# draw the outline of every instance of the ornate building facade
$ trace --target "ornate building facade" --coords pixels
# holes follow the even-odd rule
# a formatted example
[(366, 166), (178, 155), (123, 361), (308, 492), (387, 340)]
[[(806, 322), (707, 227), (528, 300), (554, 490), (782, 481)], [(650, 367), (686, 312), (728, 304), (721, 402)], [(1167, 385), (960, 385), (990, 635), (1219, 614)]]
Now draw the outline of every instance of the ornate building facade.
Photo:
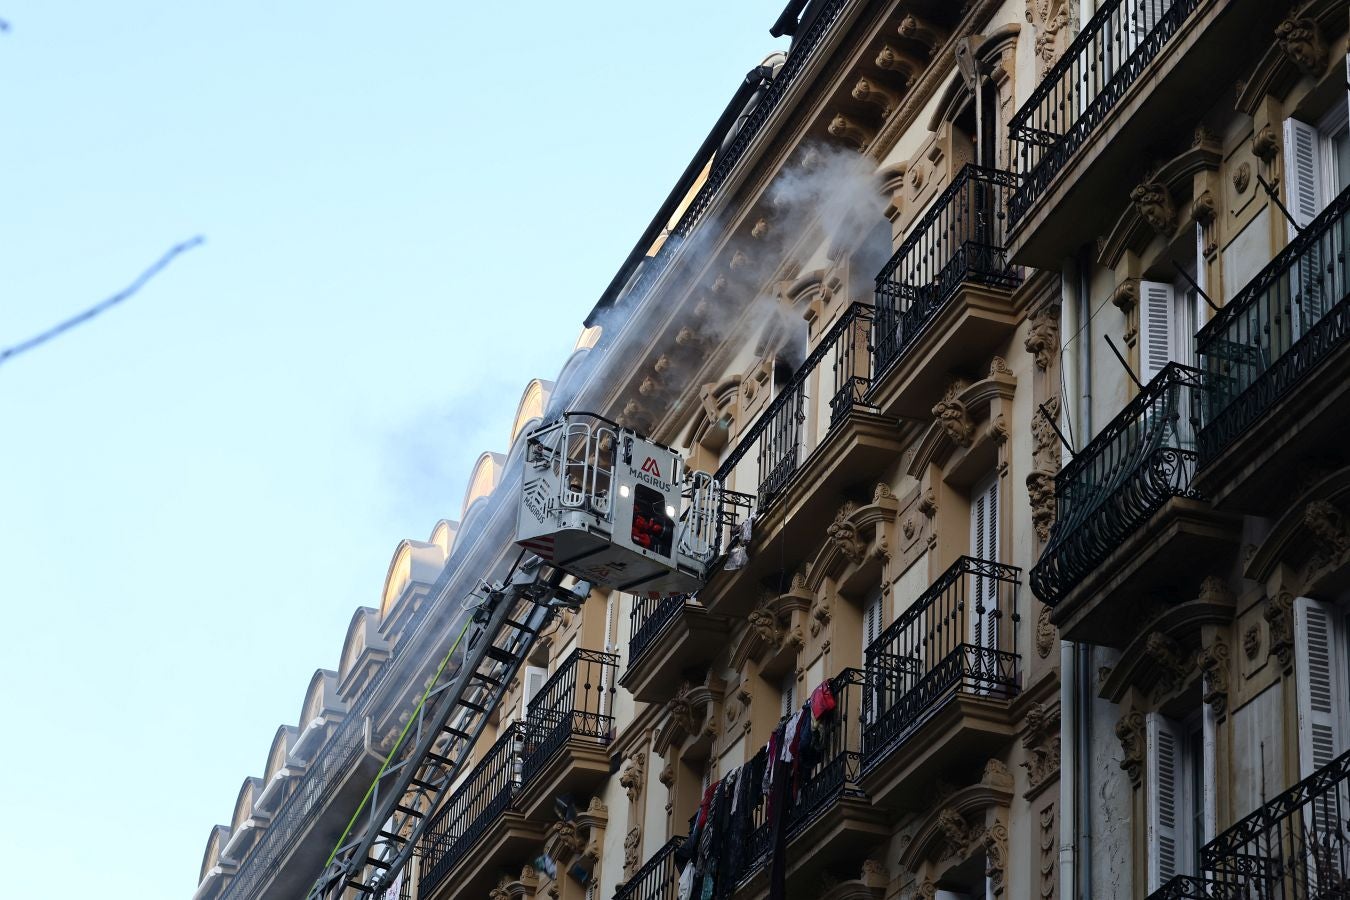
[[(726, 485), (723, 556), (697, 594), (660, 600), (601, 590), (549, 623), (396, 887), (408, 899), (949, 898), (1338, 897), (1350, 885), (1347, 593), (1350, 588), (1350, 393), (1346, 242), (1350, 237), (1347, 0), (794, 0), (773, 27), (792, 44), (752, 69), (587, 320), (573, 356), (554, 381), (528, 385), (505, 452), (481, 457), (458, 519), (397, 547), (378, 608), (357, 610), (335, 671), (316, 671), (295, 724), (278, 729), (260, 778), (245, 779), (229, 823), (210, 830), (195, 900), (304, 897), (465, 620), (463, 598), (510, 567), (526, 434), (564, 409), (588, 409), (669, 445)], [(792, 767), (783, 795), (763, 792), (770, 761)], [(809, 751), (782, 747), (783, 726), (806, 720)]]

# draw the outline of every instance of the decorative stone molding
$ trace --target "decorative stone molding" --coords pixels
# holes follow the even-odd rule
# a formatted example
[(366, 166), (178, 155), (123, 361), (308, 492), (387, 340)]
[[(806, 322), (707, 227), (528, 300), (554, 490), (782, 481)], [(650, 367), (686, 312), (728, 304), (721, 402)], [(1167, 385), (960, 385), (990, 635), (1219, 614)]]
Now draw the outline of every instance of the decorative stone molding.
[(1206, 189), (1193, 199), (1191, 207), (1191, 217), (1200, 228), (1202, 236), (1202, 253), (1207, 258), (1212, 257), (1217, 247), (1217, 233), (1215, 227), (1218, 216), (1218, 203), (1213, 193)]
[(1197, 599), (1204, 603), (1213, 604), (1232, 605), (1235, 599), (1225, 580), (1218, 576), (1210, 575), (1202, 580)]
[(861, 150), (871, 142), (877, 133), (874, 129), (862, 124), (842, 113), (837, 113), (827, 126), (827, 132), (832, 136), (851, 144), (857, 149)]
[(675, 777), (674, 769), (672, 764), (667, 763), (658, 775), (658, 781), (668, 789), (672, 787), (674, 783)]
[(937, 822), (946, 842), (946, 848), (941, 858), (963, 858), (967, 856), (972, 845), (980, 835), (978, 829), (971, 827), (960, 813), (948, 806), (939, 812)]
[(887, 116), (898, 107), (900, 100), (899, 94), (883, 86), (874, 79), (861, 75), (852, 89), (851, 94), (857, 100), (875, 105), (879, 107), (883, 116)]
[(1203, 676), (1203, 685), (1202, 700), (1212, 708), (1217, 716), (1223, 717), (1226, 713), (1229, 690), (1229, 648), (1217, 634), (1209, 645), (1202, 648), (1197, 657), (1198, 665)]
[(1125, 343), (1129, 346), (1134, 346), (1138, 333), (1138, 323), (1137, 314), (1139, 295), (1139, 279), (1131, 277), (1123, 280), (1116, 288), (1110, 296), (1110, 300), (1122, 313), (1126, 319), (1126, 329), (1123, 336)]
[(1122, 748), (1122, 758), (1119, 765), (1127, 774), (1133, 787), (1138, 787), (1141, 781), (1145, 754), (1145, 719), (1142, 713), (1130, 711), (1117, 722), (1115, 732)]
[(1014, 784), (1013, 775), (1006, 765), (1000, 759), (991, 757), (986, 762), (981, 779), (981, 784), (1007, 791), (1012, 791)]
[(1281, 591), (1268, 601), (1263, 616), (1267, 622), (1270, 630), (1270, 650), (1277, 658), (1281, 666), (1287, 668), (1293, 662), (1294, 646), (1294, 622), (1293, 615), (1294, 595), (1286, 591)]
[(1034, 26), (1036, 33), (1034, 49), (1039, 65), (1039, 78), (1044, 78), (1060, 57), (1072, 34), (1070, 9), (1067, 0), (1026, 0), (1026, 21)]
[(1011, 377), (1013, 374), (1012, 370), (1005, 359), (1000, 356), (996, 355), (991, 358), (989, 369), (989, 373), (990, 377), (1003, 376), (1007, 376)]
[(624, 844), (624, 880), (631, 878), (641, 866), (641, 844), (642, 830), (640, 825), (633, 825), (626, 834)]
[(1247, 659), (1251, 661), (1256, 660), (1260, 652), (1262, 643), (1260, 626), (1256, 623), (1252, 623), (1244, 632), (1242, 644), (1244, 653)]
[(645, 781), (645, 759), (647, 751), (645, 745), (631, 751), (625, 758), (619, 780), (620, 784), (624, 789), (630, 802), (637, 802), (640, 798)]
[(934, 518), (938, 509), (934, 490), (930, 487), (925, 489), (923, 495), (917, 505), (918, 510), (929, 519)]
[(1049, 398), (1039, 407), (1032, 414), (1031, 430), (1033, 451), (1032, 470), (1026, 478), (1033, 523), (1038, 539), (1043, 542), (1048, 541), (1056, 513), (1055, 475), (1060, 469), (1059, 439), (1051, 422), (1058, 417), (1060, 410), (1060, 400), (1057, 395)]
[(603, 848), (605, 827), (608, 821), (608, 808), (597, 798), (593, 798), (586, 809), (578, 813), (574, 821), (556, 821), (545, 836), (544, 851), (556, 863), (559, 870), (578, 868), (588, 874), (594, 872), (600, 860)]
[(1057, 831), (1055, 825), (1055, 808), (1053, 802), (1041, 810), (1039, 817), (1040, 832), (1039, 847), (1039, 872), (1040, 876), (1039, 897), (1043, 900), (1053, 900), (1055, 894), (1057, 863)]
[(1142, 219), (1157, 233), (1164, 236), (1170, 236), (1175, 228), (1176, 220), (1176, 210), (1170, 193), (1166, 184), (1158, 181), (1145, 181), (1131, 191), (1129, 199)]
[(850, 562), (856, 564), (863, 560), (867, 545), (859, 536), (857, 528), (849, 520), (858, 507), (856, 503), (848, 501), (839, 508), (832, 523), (826, 528), (826, 536)]
[(1281, 151), (1281, 146), (1279, 136), (1275, 129), (1270, 124), (1266, 124), (1256, 131), (1252, 139), (1252, 148), (1254, 155), (1268, 165), (1278, 158)]
[(985, 874), (989, 879), (996, 894), (1002, 892), (1004, 886), (1009, 834), (1006, 826), (1001, 820), (997, 820), (986, 830), (982, 842), (985, 850), (986, 862)]
[(1314, 77), (1320, 76), (1326, 67), (1327, 57), (1327, 48), (1316, 20), (1299, 13), (1295, 13), (1279, 23), (1275, 30), (1276, 41), (1279, 47), (1301, 72)]
[(1163, 632), (1154, 630), (1148, 634), (1145, 644), (1145, 653), (1154, 661), (1158, 677), (1157, 686), (1157, 696), (1164, 696), (1173, 692), (1184, 684), (1193, 670), (1195, 660), (1192, 656), (1184, 652), (1177, 642)]
[(1047, 660), (1058, 641), (1058, 631), (1052, 620), (1050, 607), (1042, 605), (1037, 618), (1035, 633), (1035, 648), (1038, 658)]
[(901, 36), (919, 42), (925, 46), (930, 55), (945, 44), (949, 36), (948, 30), (936, 24), (920, 18), (912, 13), (907, 13), (897, 27), (897, 33)]
[(1028, 786), (1027, 794), (1032, 795), (1058, 773), (1061, 753), (1060, 722), (1060, 711), (1057, 704), (1052, 707), (1034, 702), (1027, 710), (1025, 721), (1026, 725), (1022, 737), (1022, 745), (1027, 754), (1027, 760), (1019, 764), (1027, 770)]
[(1347, 526), (1346, 518), (1338, 508), (1327, 500), (1314, 500), (1307, 504), (1303, 513), (1303, 524), (1311, 534), (1314, 550), (1309, 562), (1309, 571), (1313, 572), (1327, 568), (1339, 562), (1350, 550), (1350, 530)]
[(1059, 353), (1060, 303), (1050, 302), (1041, 306), (1028, 319), (1028, 333), (1024, 343), (1025, 350), (1034, 356), (1036, 367), (1045, 372)]
[(1250, 162), (1243, 161), (1237, 167), (1231, 178), (1233, 186), (1238, 194), (1244, 194), (1251, 182), (1252, 174)]
[(967, 448), (973, 444), (975, 428), (965, 404), (958, 397), (970, 386), (962, 379), (952, 379), (943, 397), (932, 409), (932, 413), (952, 441), (960, 447)]

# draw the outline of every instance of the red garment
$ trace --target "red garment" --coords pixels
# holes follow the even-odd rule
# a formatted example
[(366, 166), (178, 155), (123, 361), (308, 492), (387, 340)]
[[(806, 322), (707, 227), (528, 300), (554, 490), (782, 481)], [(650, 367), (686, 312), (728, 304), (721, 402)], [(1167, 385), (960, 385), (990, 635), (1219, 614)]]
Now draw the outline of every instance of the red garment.
[(720, 781), (713, 781), (706, 789), (701, 802), (696, 827), (701, 828), (705, 825), (713, 796)]
[(829, 684), (828, 679), (813, 690), (809, 700), (813, 718), (819, 720), (826, 714), (833, 711), (836, 707), (836, 701)]

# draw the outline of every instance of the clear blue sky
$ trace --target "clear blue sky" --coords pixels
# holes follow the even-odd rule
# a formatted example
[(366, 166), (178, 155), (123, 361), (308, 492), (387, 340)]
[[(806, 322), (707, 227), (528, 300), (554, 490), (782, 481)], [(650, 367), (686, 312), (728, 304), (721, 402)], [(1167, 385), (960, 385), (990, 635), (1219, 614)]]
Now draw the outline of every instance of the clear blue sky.
[(553, 3), (139, 2), (105, 3), (11, 0), (0, 11), (13, 30), (0, 36), (0, 344), (3, 348), (118, 290), (173, 243), (199, 233), (208, 238), (122, 307), (0, 368), (0, 595), (8, 622), (0, 667), (6, 735), (0, 747), (0, 846), (16, 878), (51, 896), (188, 898), (211, 824), (227, 821), (242, 778), (260, 774), (276, 726), (295, 722), (311, 671), (334, 666), (354, 607), (375, 604), (397, 540), (426, 537), (437, 518), (457, 516), (471, 463), (483, 449), (504, 450), (513, 409), (528, 378), (556, 374), (589, 310), (747, 70), (782, 43), (766, 34), (784, 0)]

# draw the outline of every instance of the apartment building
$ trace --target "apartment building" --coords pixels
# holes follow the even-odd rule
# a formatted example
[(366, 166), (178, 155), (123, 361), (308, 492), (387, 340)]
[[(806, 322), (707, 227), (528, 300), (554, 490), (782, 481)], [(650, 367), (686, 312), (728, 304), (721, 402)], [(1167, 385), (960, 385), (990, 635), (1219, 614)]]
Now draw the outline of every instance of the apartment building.
[(505, 452), (480, 458), (458, 519), (397, 547), (378, 607), (356, 612), (336, 671), (316, 672), (295, 725), (279, 728), (260, 777), (245, 779), (229, 823), (210, 830), (197, 899), (290, 898), (306, 895), (442, 662), (451, 666), (474, 592), (509, 571), (529, 433), (566, 410), (587, 410), (666, 445), (723, 485), (718, 556), (696, 593), (662, 598), (598, 589), (541, 630), (445, 802), (429, 813), (412, 862), (392, 879), (391, 895), (409, 898), (868, 898), (1339, 897), (1350, 888), (1347, 599), (1346, 337), (1348, 3), (1271, 0), (794, 0), (771, 27), (792, 44), (752, 68), (585, 323), (564, 371), (526, 387)]

